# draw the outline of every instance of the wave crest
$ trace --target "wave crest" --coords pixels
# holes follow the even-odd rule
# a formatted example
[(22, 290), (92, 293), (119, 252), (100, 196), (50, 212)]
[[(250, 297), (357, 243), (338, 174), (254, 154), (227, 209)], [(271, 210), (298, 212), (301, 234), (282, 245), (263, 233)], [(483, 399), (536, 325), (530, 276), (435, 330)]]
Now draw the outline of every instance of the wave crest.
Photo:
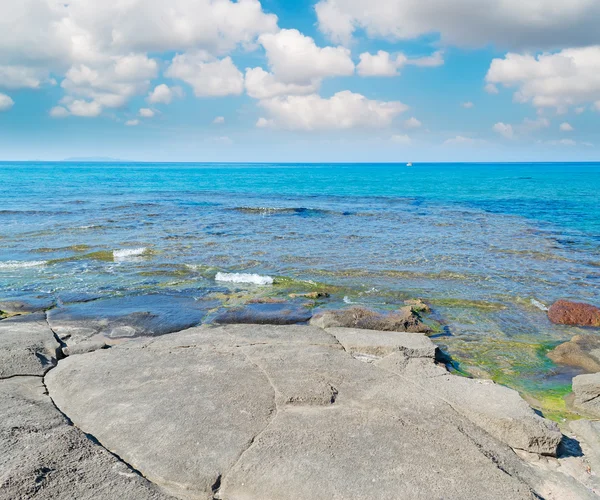
[(215, 277), (215, 281), (238, 283), (243, 283), (261, 285), (273, 285), (273, 278), (269, 276), (262, 276), (257, 274), (241, 273), (228, 273), (218, 272)]

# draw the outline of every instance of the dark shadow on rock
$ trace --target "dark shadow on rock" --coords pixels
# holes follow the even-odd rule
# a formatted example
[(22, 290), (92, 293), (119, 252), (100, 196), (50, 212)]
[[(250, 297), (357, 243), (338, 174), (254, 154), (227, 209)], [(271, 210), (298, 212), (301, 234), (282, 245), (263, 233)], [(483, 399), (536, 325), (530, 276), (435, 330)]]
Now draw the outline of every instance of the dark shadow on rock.
[(584, 454), (581, 448), (579, 441), (573, 438), (567, 436), (563, 436), (558, 448), (557, 453), (557, 458), (578, 457), (582, 457)]

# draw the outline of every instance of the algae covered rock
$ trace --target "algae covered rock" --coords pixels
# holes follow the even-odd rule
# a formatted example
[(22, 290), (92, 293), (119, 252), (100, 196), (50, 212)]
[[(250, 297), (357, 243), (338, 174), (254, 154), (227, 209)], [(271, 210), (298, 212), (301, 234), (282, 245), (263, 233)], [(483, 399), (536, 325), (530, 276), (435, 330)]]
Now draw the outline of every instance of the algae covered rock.
[(362, 307), (357, 306), (352, 308), (337, 310), (323, 311), (315, 315), (309, 324), (323, 328), (339, 327), (364, 329), (371, 330), (420, 333), (428, 333), (432, 330), (423, 323), (420, 317), (412, 308), (412, 306), (406, 306), (397, 311), (389, 313), (381, 313)]
[(587, 372), (600, 372), (600, 335), (576, 335), (569, 341), (559, 345), (547, 354), (550, 359), (557, 363), (583, 368)]
[(566, 300), (558, 300), (548, 309), (548, 317), (552, 323), (559, 324), (581, 326), (600, 327), (600, 308), (584, 303), (574, 302)]

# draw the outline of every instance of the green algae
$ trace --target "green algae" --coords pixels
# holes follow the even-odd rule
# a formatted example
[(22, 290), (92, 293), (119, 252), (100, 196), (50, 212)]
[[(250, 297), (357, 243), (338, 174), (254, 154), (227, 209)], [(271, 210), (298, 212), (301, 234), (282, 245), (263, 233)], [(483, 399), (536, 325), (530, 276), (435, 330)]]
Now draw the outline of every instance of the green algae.
[(66, 262), (72, 262), (86, 260), (92, 260), (108, 262), (114, 262), (114, 255), (112, 250), (101, 250), (97, 251), (79, 255), (73, 256), (57, 259), (48, 260), (48, 264), (54, 264)]
[(428, 300), (428, 301), (432, 306), (437, 307), (459, 308), (474, 309), (486, 311), (499, 311), (508, 308), (505, 304), (498, 302), (453, 298), (439, 298)]
[(37, 253), (51, 253), (64, 251), (81, 252), (88, 252), (92, 247), (88, 245), (84, 244), (77, 244), (69, 246), (64, 247), (52, 248), (44, 247), (32, 250), (32, 252)]

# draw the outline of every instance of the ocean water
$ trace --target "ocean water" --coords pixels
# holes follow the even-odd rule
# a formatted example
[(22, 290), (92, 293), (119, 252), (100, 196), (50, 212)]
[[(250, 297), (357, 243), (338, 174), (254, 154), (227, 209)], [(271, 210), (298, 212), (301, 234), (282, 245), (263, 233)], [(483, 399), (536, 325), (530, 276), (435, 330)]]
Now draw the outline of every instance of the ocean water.
[[(240, 292), (277, 294), (269, 279), (285, 278), (288, 284), (312, 282), (338, 287), (324, 308), (354, 303), (391, 310), (410, 297), (421, 297), (434, 304), (434, 316), (443, 326), (434, 338), (467, 372), (489, 376), (534, 396), (566, 389), (574, 370), (554, 365), (544, 353), (581, 330), (549, 324), (542, 308), (563, 297), (600, 304), (600, 164), (417, 164), (412, 167), (389, 164), (246, 164), (4, 163), (0, 164), (0, 297), (71, 292), (99, 293), (107, 296), (160, 290), (193, 295)], [(218, 275), (259, 275), (251, 280), (215, 279)]]

